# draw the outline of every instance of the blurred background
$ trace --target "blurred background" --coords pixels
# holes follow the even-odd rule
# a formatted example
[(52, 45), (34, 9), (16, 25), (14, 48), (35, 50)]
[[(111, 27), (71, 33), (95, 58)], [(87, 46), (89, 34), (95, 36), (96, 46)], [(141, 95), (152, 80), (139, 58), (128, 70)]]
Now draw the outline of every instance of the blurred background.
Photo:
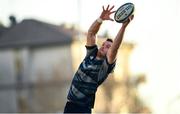
[[(180, 66), (180, 36), (179, 32), (180, 28), (180, 1), (178, 0), (125, 0), (37, 0), (0, 0), (0, 113), (23, 112), (46, 112), (59, 113), (63, 112), (69, 87), (74, 74), (79, 64), (84, 57), (86, 52), (85, 47), (87, 31), (92, 22), (99, 17), (102, 10), (102, 5), (115, 5), (115, 9), (127, 2), (131, 2), (135, 4), (135, 18), (130, 24), (125, 34), (124, 39), (118, 54), (117, 64), (114, 72), (108, 78), (103, 85), (100, 86), (96, 95), (95, 107), (92, 112), (127, 113), (142, 113), (165, 114), (175, 114), (180, 113), (180, 74), (179, 70)], [(108, 37), (114, 39), (121, 26), (119, 23), (107, 21), (103, 23), (98, 34), (98, 46)]]

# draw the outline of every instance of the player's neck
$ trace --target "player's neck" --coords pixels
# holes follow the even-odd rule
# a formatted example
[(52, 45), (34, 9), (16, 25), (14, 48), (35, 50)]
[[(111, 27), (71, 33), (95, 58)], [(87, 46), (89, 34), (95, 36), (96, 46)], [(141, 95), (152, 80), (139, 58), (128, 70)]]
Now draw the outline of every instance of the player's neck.
[(100, 60), (105, 58), (104, 57), (98, 50), (96, 57), (96, 59)]

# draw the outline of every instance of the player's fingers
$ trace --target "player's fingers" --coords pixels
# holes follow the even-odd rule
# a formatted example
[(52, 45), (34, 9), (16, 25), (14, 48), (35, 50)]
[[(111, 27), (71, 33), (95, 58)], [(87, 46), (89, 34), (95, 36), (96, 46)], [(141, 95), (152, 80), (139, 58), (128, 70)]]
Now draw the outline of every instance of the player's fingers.
[(105, 11), (104, 5), (103, 7), (102, 5), (103, 11)]
[(134, 15), (132, 15), (131, 18), (131, 20), (134, 19)]
[(133, 21), (134, 15), (131, 15), (129, 18), (130, 22), (132, 19)]
[(109, 4), (106, 9), (107, 11), (109, 8)]
[(109, 10), (110, 11), (114, 8), (114, 4)]
[(111, 17), (109, 20), (114, 21)]
[(111, 14), (116, 12), (117, 11), (113, 11), (111, 12), (109, 13)]

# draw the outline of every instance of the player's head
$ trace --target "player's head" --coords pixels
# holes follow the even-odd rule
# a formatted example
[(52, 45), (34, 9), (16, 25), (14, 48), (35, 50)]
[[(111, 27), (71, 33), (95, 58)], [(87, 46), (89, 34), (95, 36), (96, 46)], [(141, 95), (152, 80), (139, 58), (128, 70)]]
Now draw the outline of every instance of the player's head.
[(109, 49), (112, 45), (113, 41), (112, 39), (108, 38), (107, 40), (103, 42), (102, 46), (99, 48), (99, 53), (100, 51), (101, 56), (105, 56), (107, 53)]

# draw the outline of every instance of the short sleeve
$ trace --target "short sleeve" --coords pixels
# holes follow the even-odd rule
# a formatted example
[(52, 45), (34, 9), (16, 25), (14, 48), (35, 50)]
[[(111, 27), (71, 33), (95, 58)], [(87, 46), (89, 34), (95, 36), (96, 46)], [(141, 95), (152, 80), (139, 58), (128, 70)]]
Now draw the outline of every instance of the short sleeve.
[(106, 56), (106, 60), (105, 60), (108, 67), (107, 74), (108, 72), (108, 74), (113, 72), (116, 64), (116, 60), (111, 64), (108, 63), (107, 57)]
[(107, 78), (109, 73), (112, 73), (115, 67), (116, 63), (116, 60), (114, 63), (110, 64), (108, 63), (107, 58), (108, 57), (106, 57), (103, 63), (102, 67), (98, 76), (98, 83), (99, 85), (102, 84), (103, 81)]
[(87, 53), (86, 51), (86, 58), (88, 56), (93, 52), (97, 51), (98, 50), (97, 45), (92, 45), (94, 46), (85, 46), (86, 48)]

